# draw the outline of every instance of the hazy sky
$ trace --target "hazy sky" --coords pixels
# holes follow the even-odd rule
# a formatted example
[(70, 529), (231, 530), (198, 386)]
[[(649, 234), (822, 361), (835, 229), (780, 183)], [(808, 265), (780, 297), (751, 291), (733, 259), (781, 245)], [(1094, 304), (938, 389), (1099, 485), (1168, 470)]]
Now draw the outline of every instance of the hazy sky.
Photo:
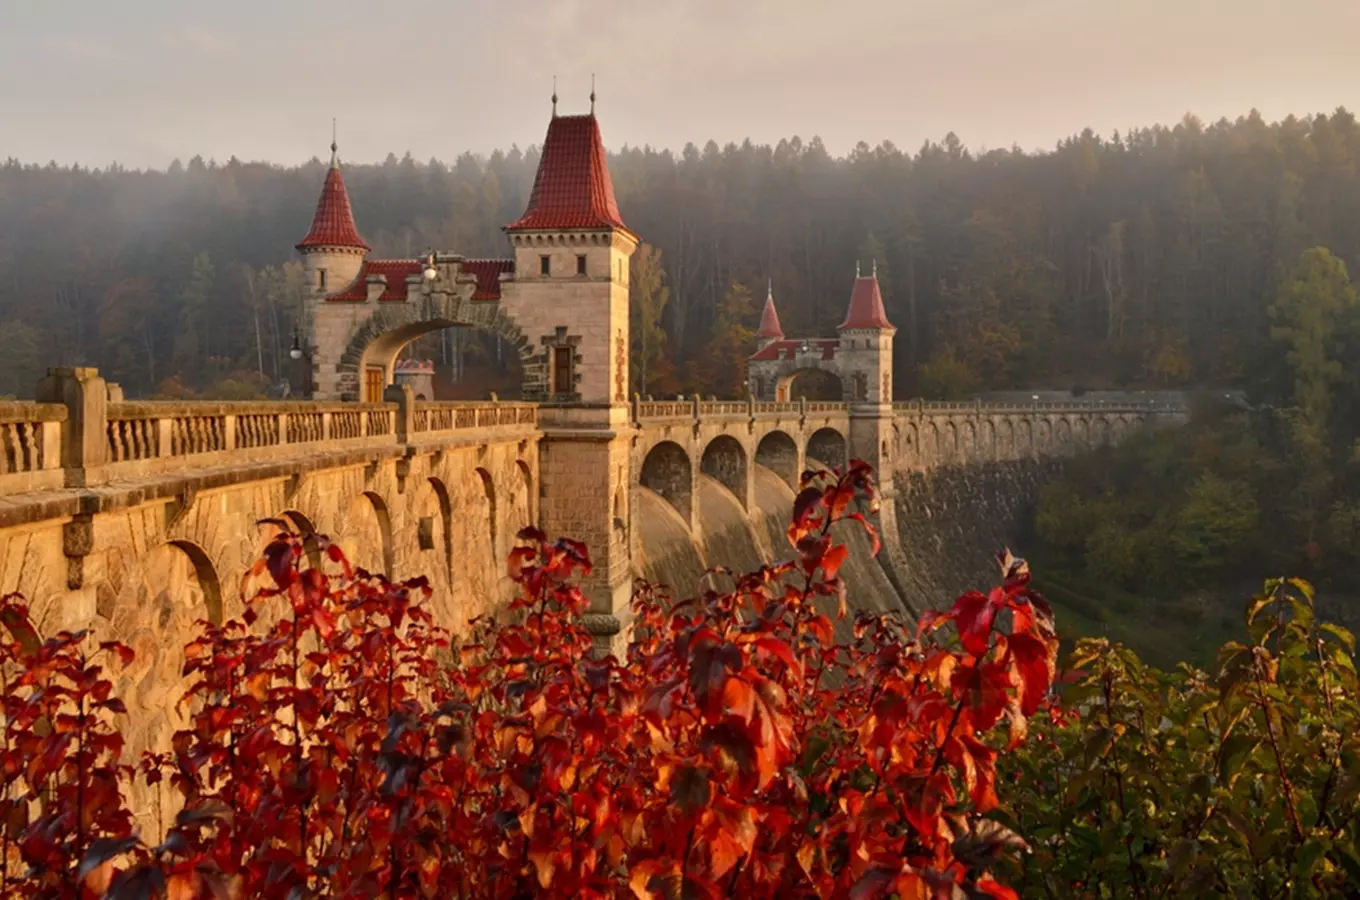
[(1360, 0), (490, 0), (0, 0), (0, 158), (162, 167), (177, 157), (264, 159), (289, 165), (326, 154), (332, 116), (338, 116), (342, 157), (369, 162), (410, 149), (419, 160), (542, 141), (554, 73), (558, 76), (561, 112), (585, 111), (594, 71), (605, 143), (680, 148), (688, 141), (775, 141), (782, 137), (820, 135), (834, 154), (887, 138), (910, 150), (953, 129), (970, 147), (1045, 147), (1087, 125), (1101, 132), (1178, 119), (1188, 111), (1210, 120), (1259, 108), (1268, 119), (1360, 105)]

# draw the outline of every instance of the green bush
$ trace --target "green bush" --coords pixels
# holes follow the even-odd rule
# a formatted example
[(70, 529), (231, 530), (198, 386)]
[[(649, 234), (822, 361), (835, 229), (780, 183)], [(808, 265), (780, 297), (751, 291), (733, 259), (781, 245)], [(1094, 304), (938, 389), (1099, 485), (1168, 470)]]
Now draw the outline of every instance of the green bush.
[(1247, 607), (1249, 642), (1224, 644), (1212, 675), (1185, 665), (1170, 673), (1152, 669), (1126, 648), (1102, 639), (1082, 639), (1073, 654), (1062, 703), (1030, 723), (1032, 741), (1005, 761), (1001, 781), (1009, 786), (1001, 799), (1012, 825), (1027, 837), (1033, 852), (1012, 863), (1011, 882), (1023, 897), (1085, 898), (1318, 897), (1360, 896), (1360, 851), (1356, 842), (1360, 811), (1360, 708), (1352, 634), (1338, 626), (1315, 622), (1312, 587), (1300, 580), (1272, 581)]

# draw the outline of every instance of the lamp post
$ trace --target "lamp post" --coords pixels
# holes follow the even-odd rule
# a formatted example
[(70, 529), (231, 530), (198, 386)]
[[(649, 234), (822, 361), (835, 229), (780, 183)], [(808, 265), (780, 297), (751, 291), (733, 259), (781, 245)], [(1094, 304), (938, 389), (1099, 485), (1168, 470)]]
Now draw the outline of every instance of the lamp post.
[(306, 375), (304, 380), (304, 396), (310, 400), (314, 388), (311, 368), (312, 348), (303, 344), (300, 333), (295, 325), (292, 342), (289, 352), (290, 358), (295, 361), (300, 361), (306, 358), (309, 364), (305, 367)]
[(427, 251), (424, 263), (423, 276), (426, 282), (432, 282), (438, 279), (439, 273), (437, 266), (437, 260), (435, 252), (432, 249)]

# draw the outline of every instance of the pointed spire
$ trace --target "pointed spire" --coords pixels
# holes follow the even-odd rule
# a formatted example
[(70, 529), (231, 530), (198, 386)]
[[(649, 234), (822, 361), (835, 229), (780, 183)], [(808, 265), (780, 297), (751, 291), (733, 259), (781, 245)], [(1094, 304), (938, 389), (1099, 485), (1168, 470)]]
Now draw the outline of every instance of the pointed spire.
[(859, 266), (857, 262), (857, 275), (845, 321), (840, 325), (839, 329), (860, 329), (883, 330), (895, 332), (895, 328), (887, 319), (876, 273), (876, 263), (872, 274), (864, 276), (859, 273)]
[(595, 74), (592, 72), (592, 78), (590, 98), (590, 116), (595, 114), (596, 93), (595, 88)]
[(340, 170), (334, 120), (333, 121), (332, 158), (317, 205), (309, 232), (295, 247), (302, 252), (326, 248), (349, 248), (367, 251), (371, 248), (358, 233), (344, 181)]
[(781, 340), (785, 337), (778, 318), (772, 291), (772, 278), (767, 287), (767, 295), (755, 337), (762, 345), (767, 342)]
[(606, 155), (597, 119), (590, 115), (565, 115), (552, 118), (542, 146), (538, 168), (525, 213), (504, 229), (508, 232), (535, 230), (588, 229), (617, 229), (630, 234), (620, 215), (609, 172)]
[(551, 99), (552, 105), (552, 116), (555, 120), (557, 116), (557, 105), (558, 101), (557, 88), (557, 79), (555, 75), (553, 77), (553, 91)]

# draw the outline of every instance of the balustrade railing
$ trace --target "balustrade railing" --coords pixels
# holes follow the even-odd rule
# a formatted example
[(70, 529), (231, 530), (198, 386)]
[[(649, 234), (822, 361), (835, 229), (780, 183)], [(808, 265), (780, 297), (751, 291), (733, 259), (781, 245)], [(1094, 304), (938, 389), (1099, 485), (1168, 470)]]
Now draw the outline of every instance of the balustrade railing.
[(61, 430), (68, 416), (67, 408), (60, 404), (21, 402), (0, 402), (0, 484), (7, 480), (4, 476), (22, 476), (26, 474), (61, 469)]
[(537, 426), (538, 404), (528, 403), (504, 402), (417, 401), (413, 411), (411, 430), (416, 434), (428, 434), (441, 432), (509, 426)]
[(223, 403), (191, 401), (110, 402), (106, 412), (107, 456), (111, 464), (192, 457), (231, 451), (252, 451), (315, 443), (328, 445), (358, 439), (395, 437), (394, 425), (395, 405), (384, 406), (286, 401)]

